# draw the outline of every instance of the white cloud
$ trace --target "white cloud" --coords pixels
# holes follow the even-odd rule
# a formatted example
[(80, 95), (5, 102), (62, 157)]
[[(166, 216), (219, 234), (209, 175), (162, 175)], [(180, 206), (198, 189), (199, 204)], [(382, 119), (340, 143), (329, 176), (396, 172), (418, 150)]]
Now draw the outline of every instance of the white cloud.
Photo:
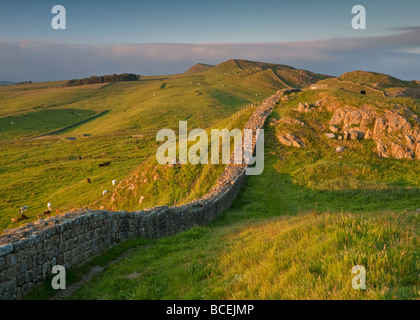
[(93, 75), (126, 72), (145, 74), (160, 74), (179, 73), (198, 62), (214, 64), (233, 58), (250, 59), (285, 64), (321, 73), (338, 74), (356, 69), (368, 70), (386, 73), (405, 79), (420, 79), (420, 64), (417, 56), (420, 52), (420, 28), (399, 29), (400, 33), (387, 36), (290, 42), (266, 43), (211, 43), (189, 44), (130, 44), (96, 45), (61, 44), (32, 41), (10, 41), (0, 40), (0, 67), (2, 80), (18, 81), (29, 80), (38, 81), (77, 78)]
[(416, 48), (407, 48), (399, 50), (400, 52), (411, 53), (416, 54), (420, 54), (420, 47)]

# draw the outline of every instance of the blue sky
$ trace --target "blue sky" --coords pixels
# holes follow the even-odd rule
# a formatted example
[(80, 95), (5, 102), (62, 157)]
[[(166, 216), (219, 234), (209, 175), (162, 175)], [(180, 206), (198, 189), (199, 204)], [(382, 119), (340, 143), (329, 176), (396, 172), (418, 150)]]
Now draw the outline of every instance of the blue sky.
[[(408, 79), (420, 78), (420, 68), (408, 68), (410, 63), (420, 57), (416, 40), (419, 33), (407, 35), (408, 30), (397, 29), (420, 26), (420, 0), (391, 1), (387, 0), (350, 1), (346, 0), (335, 1), (229, 0), (195, 1), (173, 0), (160, 1), (54, 0), (1, 1), (0, 8), (0, 80), (53, 80), (85, 76), (89, 73), (103, 74), (109, 72), (137, 72), (143, 74), (160, 74), (179, 72), (195, 62), (217, 63), (230, 58), (248, 58), (254, 60), (270, 59), (270, 62), (289, 64), (319, 72), (339, 74), (352, 68), (363, 69), (375, 68), (379, 72), (394, 72), (395, 76)], [(346, 51), (340, 50), (342, 66), (330, 59), (335, 68), (329, 68), (328, 60), (335, 51), (334, 42), (343, 46), (343, 38), (354, 44), (358, 50), (363, 51), (363, 45), (370, 45), (365, 60), (362, 52), (355, 52), (350, 48)], [(357, 4), (365, 5), (367, 12), (367, 30), (352, 30), (351, 25), (351, 8)], [(65, 6), (67, 13), (67, 30), (56, 31), (51, 28), (51, 8), (57, 4)], [(290, 50), (290, 45), (301, 47), (319, 56), (295, 59), (284, 50)], [(369, 39), (388, 38), (393, 41), (384, 51), (383, 40), (374, 55)], [(260, 48), (268, 49), (272, 43), (289, 45), (271, 55)], [(147, 53), (152, 49), (153, 45), (161, 45), (159, 50), (166, 50), (167, 55), (158, 54), (154, 60)], [(162, 44), (184, 44), (183, 51), (178, 46), (171, 58), (171, 48)], [(198, 55), (190, 46), (206, 43)], [(49, 64), (52, 70), (30, 67), (35, 64)], [(407, 39), (401, 43), (396, 36), (400, 34)], [(319, 48), (326, 40), (329, 44), (327, 49)], [(126, 62), (120, 62), (122, 49)], [(234, 56), (226, 57), (226, 51)], [(371, 59), (375, 55), (380, 59)], [(325, 61), (319, 61), (322, 55)], [(242, 45), (247, 45), (245, 52)], [(201, 58), (205, 61), (196, 61)]]

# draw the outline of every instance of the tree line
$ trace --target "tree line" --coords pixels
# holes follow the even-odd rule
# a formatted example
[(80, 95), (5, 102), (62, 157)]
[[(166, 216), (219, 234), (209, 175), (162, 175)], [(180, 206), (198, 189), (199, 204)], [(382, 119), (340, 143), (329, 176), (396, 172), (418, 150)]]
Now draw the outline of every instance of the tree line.
[(70, 86), (77, 86), (91, 84), (106, 83), (111, 82), (132, 81), (136, 81), (141, 80), (141, 76), (139, 75), (128, 73), (125, 73), (121, 74), (117, 74), (98, 76), (92, 76), (88, 78), (78, 79), (73, 79), (68, 81), (67, 85)]

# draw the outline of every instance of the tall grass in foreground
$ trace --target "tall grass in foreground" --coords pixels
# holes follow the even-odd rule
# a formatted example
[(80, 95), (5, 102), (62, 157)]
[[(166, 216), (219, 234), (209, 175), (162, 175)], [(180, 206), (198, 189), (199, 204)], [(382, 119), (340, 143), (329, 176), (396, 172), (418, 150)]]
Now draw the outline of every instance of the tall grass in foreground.
[[(130, 246), (136, 249), (122, 261), (112, 265), (104, 272), (72, 295), (71, 299), (414, 299), (419, 297), (419, 220), (419, 215), (412, 212), (405, 212), (398, 215), (392, 213), (364, 214), (304, 214), (293, 217), (277, 217), (265, 220), (241, 222), (222, 227), (217, 224), (201, 227), (167, 238), (156, 240), (140, 240), (131, 242)], [(357, 264), (365, 266), (367, 274), (367, 290), (352, 290), (351, 281), (355, 275), (351, 273), (352, 267)]]
[[(275, 219), (255, 225), (242, 228), (239, 232), (227, 235), (228, 241), (234, 245), (218, 259), (218, 272), (220, 280), (212, 297), (230, 299), (390, 299), (398, 298), (407, 299), (418, 297), (420, 288), (419, 275), (420, 266), (419, 239), (414, 227), (419, 228), (419, 215), (403, 213), (397, 216), (392, 214), (360, 215), (343, 214), (335, 215), (328, 214), (300, 216), (287, 219)], [(361, 265), (366, 268), (367, 290), (354, 290), (351, 285), (352, 277), (351, 270), (354, 265)]]

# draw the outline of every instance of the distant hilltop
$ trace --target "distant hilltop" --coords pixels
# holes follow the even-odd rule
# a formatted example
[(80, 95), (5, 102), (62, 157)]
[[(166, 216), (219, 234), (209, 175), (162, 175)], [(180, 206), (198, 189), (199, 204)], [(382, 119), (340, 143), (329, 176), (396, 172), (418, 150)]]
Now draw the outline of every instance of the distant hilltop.
[(300, 88), (308, 86), (308, 85), (324, 79), (332, 78), (332, 76), (314, 73), (306, 70), (296, 69), (287, 65), (260, 62), (238, 59), (231, 59), (214, 66), (200, 63), (196, 64), (187, 70), (184, 74), (193, 74), (207, 72), (216, 74), (214, 76), (221, 74), (221, 75), (245, 71), (250, 75), (257, 75), (258, 73), (262, 73), (266, 80), (270, 79), (269, 81), (276, 84), (280, 88)]
[(207, 71), (216, 66), (212, 65), (200, 63), (197, 63), (191, 67), (186, 71), (183, 73), (187, 74), (191, 74), (203, 72)]

